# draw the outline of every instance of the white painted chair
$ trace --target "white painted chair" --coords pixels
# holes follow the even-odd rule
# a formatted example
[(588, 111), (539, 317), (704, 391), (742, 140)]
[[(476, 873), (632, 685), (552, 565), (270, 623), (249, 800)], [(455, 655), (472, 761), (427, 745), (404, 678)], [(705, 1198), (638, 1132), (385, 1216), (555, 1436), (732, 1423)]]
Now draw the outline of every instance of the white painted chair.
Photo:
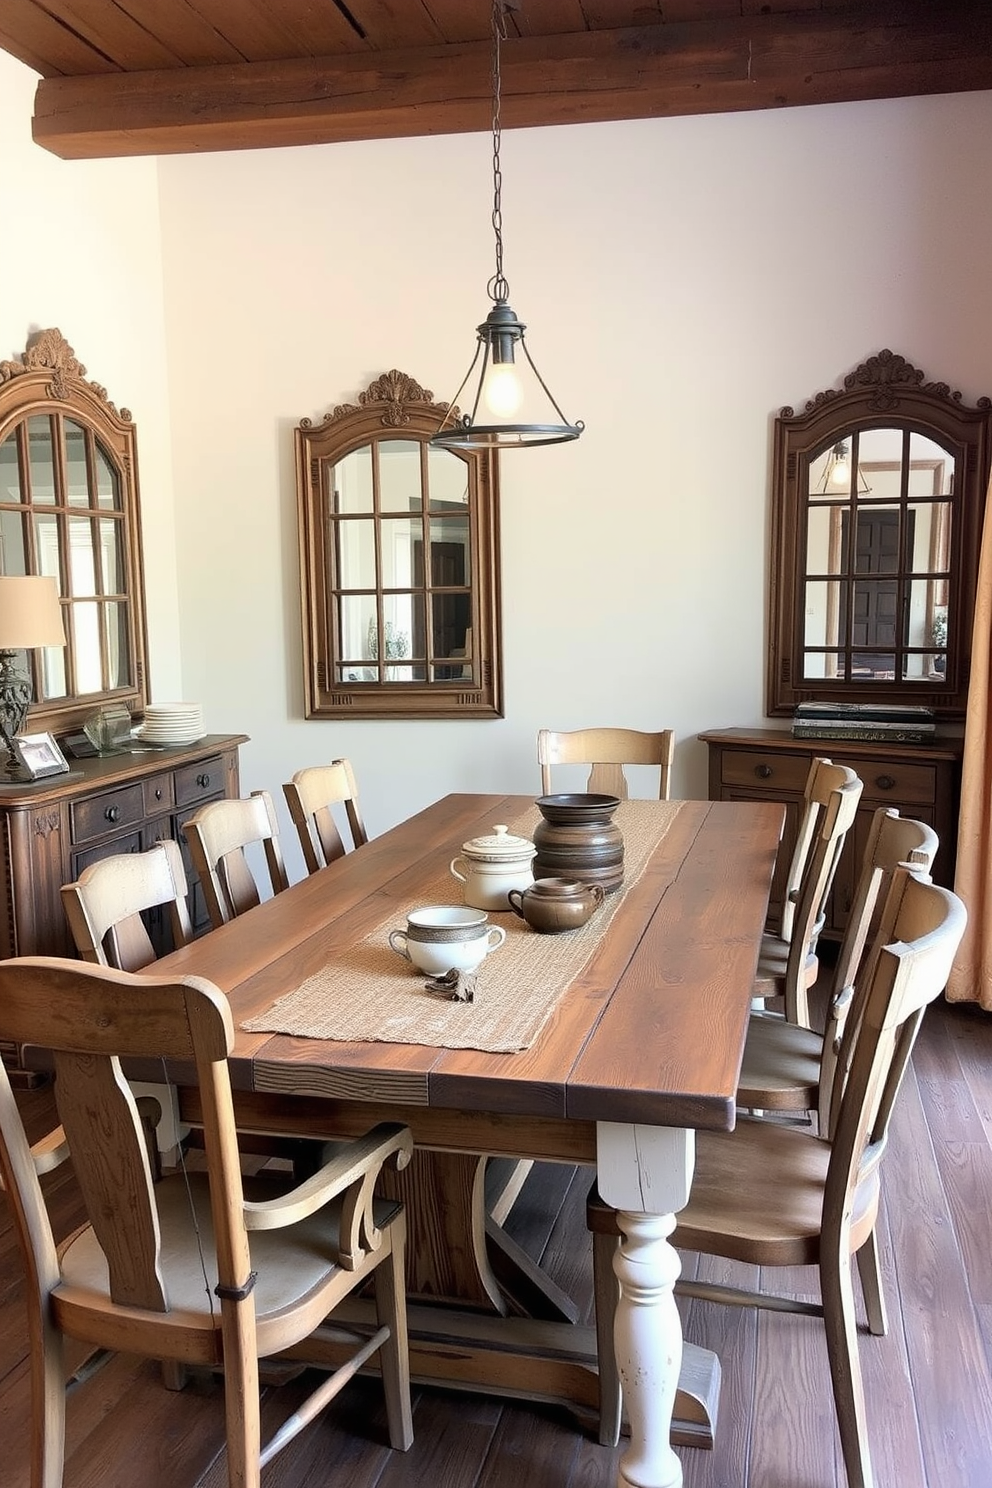
[(200, 808), (183, 826), (193, 864), (201, 884), (212, 926), (218, 928), (261, 902), (261, 896), (245, 854), (246, 848), (257, 844), (263, 849), (272, 891), (277, 894), (289, 886), (278, 837), (278, 825), (272, 800), (268, 791), (254, 791), (250, 797), (214, 801)]
[(332, 810), (333, 806), (343, 806), (354, 848), (367, 844), (368, 838), (360, 810), (357, 787), (351, 764), (347, 759), (338, 759), (327, 765), (308, 767), (296, 772), (283, 789), (292, 819), (298, 833), (308, 873), (313, 873), (345, 854), (346, 848)]

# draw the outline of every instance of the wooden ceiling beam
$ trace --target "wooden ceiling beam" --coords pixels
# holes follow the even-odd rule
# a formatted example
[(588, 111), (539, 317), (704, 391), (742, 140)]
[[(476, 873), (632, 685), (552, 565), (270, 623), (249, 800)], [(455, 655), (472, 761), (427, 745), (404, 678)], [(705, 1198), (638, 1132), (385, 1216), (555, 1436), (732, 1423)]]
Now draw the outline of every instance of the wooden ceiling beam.
[[(531, 38), (507, 42), (502, 51), (502, 122), (509, 128), (742, 110), (992, 88), (992, 8), (958, 0), (926, 7), (882, 0), (853, 17), (831, 9), (792, 15), (770, 14)], [(490, 61), (488, 41), (321, 58), (44, 79), (38, 84), (33, 130), (36, 142), (64, 159), (229, 150), (483, 130), (491, 126)]]

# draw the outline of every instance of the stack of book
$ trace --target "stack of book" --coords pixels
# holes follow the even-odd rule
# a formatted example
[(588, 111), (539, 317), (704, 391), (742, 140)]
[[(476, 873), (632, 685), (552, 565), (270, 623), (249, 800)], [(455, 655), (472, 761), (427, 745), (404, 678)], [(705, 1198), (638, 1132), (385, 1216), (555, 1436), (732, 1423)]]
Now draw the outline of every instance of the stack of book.
[(811, 739), (858, 740), (868, 742), (908, 743), (925, 743), (932, 739), (936, 726), (934, 712), (924, 707), (877, 704), (811, 703), (798, 704), (794, 714), (792, 731), (793, 737)]

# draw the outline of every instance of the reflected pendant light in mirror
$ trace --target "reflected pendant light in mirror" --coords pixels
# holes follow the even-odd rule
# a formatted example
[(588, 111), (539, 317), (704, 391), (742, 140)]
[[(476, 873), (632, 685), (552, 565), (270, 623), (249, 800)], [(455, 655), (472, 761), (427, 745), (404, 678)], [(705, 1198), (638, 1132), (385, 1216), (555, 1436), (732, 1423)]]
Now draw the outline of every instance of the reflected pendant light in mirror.
[[(569, 424), (530, 356), (525, 339), (526, 328), (508, 303), (509, 289), (503, 270), (501, 199), (500, 46), (505, 37), (506, 11), (520, 7), (509, 0), (492, 0), (493, 63), (493, 203), (492, 220), (495, 238), (495, 275), (489, 280), (488, 291), (493, 307), (477, 331), (478, 340), (474, 358), (431, 443), (436, 446), (451, 448), (504, 448), (557, 443), (576, 439), (585, 427), (581, 421)], [(462, 415), (458, 412), (459, 399), (476, 372), (477, 378), (469, 412)]]

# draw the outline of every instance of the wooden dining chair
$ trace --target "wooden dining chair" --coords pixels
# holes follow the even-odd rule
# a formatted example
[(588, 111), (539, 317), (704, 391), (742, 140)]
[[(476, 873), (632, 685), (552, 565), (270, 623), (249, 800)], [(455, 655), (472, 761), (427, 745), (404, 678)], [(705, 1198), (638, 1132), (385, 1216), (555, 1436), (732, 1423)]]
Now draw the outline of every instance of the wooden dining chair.
[(671, 771), (676, 737), (671, 729), (650, 733), (624, 728), (591, 728), (567, 732), (542, 729), (538, 732), (537, 751), (541, 774), (542, 795), (552, 794), (552, 766), (567, 764), (589, 764), (591, 769), (586, 786), (586, 791), (628, 798), (628, 784), (623, 765), (659, 766), (659, 799), (669, 800)]
[(826, 903), (848, 831), (853, 824), (864, 786), (853, 770), (845, 766), (821, 763), (815, 778), (813, 795), (819, 811), (812, 830), (812, 842), (792, 908), (788, 936), (766, 932), (762, 937), (752, 995), (757, 1007), (766, 999), (782, 997), (788, 1021), (808, 1028), (810, 1024), (808, 993), (818, 973), (817, 942), (824, 923)]
[[(818, 1130), (830, 1131), (829, 1109), (825, 1103), (832, 1088), (832, 1071), (853, 999), (855, 980), (896, 867), (906, 862), (928, 873), (939, 845), (936, 833), (926, 822), (901, 817), (896, 809), (881, 807), (874, 813), (848, 918), (831, 981), (825, 1034), (792, 1022), (783, 1014), (764, 1011), (751, 1014), (738, 1089), (738, 1104), (745, 1108), (776, 1112), (818, 1112)], [(826, 1060), (825, 1078), (821, 1081), (821, 1067)]]
[(141, 914), (160, 907), (167, 911), (174, 949), (185, 945), (193, 938), (187, 904), (187, 884), (179, 845), (171, 839), (162, 839), (146, 852), (115, 854), (89, 865), (76, 881), (61, 886), (62, 903), (78, 953), (86, 962), (138, 972), (156, 959), (156, 953)]
[(264, 852), (272, 893), (277, 894), (289, 886), (278, 836), (278, 827), (272, 798), (266, 790), (251, 792), (250, 797), (218, 800), (202, 806), (183, 826), (193, 864), (200, 881), (212, 926), (216, 929), (261, 902), (261, 895), (246, 856), (245, 848), (260, 847)]
[[(877, 1274), (874, 1234), (880, 1199), (880, 1168), (893, 1106), (925, 1008), (943, 989), (967, 919), (962, 901), (915, 868), (897, 868), (882, 913), (877, 948), (862, 960), (862, 1017), (848, 1021), (843, 1056), (832, 1073), (834, 1125), (828, 1140), (803, 1128), (760, 1119), (741, 1119), (733, 1133), (698, 1132), (692, 1192), (670, 1239), (679, 1249), (741, 1261), (765, 1268), (812, 1265), (819, 1268), (821, 1297), (819, 1303), (694, 1281), (678, 1282), (677, 1293), (724, 1303), (823, 1316), (838, 1425), (849, 1488), (870, 1488), (873, 1483), (857, 1335), (851, 1262), (857, 1260), (870, 1333), (883, 1334), (888, 1326)], [(587, 1214), (598, 1259), (597, 1276), (607, 1277), (619, 1239), (618, 1215), (592, 1191)], [(611, 1348), (600, 1355), (600, 1383), (609, 1419), (619, 1421), (620, 1382)], [(597, 1289), (597, 1306), (609, 1315), (596, 1323), (600, 1338), (611, 1338), (617, 1293), (615, 1280)]]
[[(832, 759), (816, 755), (811, 761), (803, 792), (803, 800), (795, 836), (788, 850), (788, 858), (782, 886), (782, 901), (776, 912), (770, 915), (766, 925), (768, 933), (789, 941), (802, 880), (812, 849), (817, 824), (824, 808), (825, 797), (830, 788), (828, 783), (817, 787), (821, 769), (832, 768)], [(780, 851), (786, 848), (787, 838), (780, 843)]]
[(348, 759), (338, 759), (327, 765), (308, 767), (296, 772), (283, 789), (292, 820), (297, 830), (308, 873), (312, 874), (344, 854), (346, 849), (331, 807), (343, 805), (354, 848), (365, 845), (368, 837), (361, 814), (356, 783), (352, 767)]
[[(403, 1267), (406, 1218), (401, 1205), (372, 1196), (377, 1174), (387, 1161), (403, 1168), (413, 1152), (409, 1130), (385, 1124), (350, 1142), (301, 1187), (272, 1196), (261, 1182), (246, 1198), (239, 1168), (228, 1061), (235, 1040), (232, 1017), (226, 996), (205, 979), (142, 976), (51, 957), (0, 962), (0, 1037), (53, 1050), (56, 1099), (66, 1141), (32, 1152), (5, 1069), (0, 1069), (0, 1169), (24, 1263), (32, 1379), (31, 1488), (61, 1488), (65, 1445), (66, 1339), (79, 1340), (93, 1350), (120, 1351), (224, 1372), (228, 1483), (234, 1488), (260, 1488), (260, 1470), (333, 1398), (366, 1360), (379, 1353), (390, 1444), (405, 1451), (412, 1441)], [(153, 1184), (136, 1108), (118, 1061), (178, 1059), (195, 1067), (203, 1105), (207, 1172), (178, 1171)], [(265, 1445), (260, 1445), (259, 1358), (301, 1359), (332, 1371)], [(70, 1156), (89, 1222), (58, 1247), (39, 1176)], [(341, 1365), (342, 1329), (323, 1327), (335, 1307), (369, 1280), (374, 1288), (377, 1327), (372, 1335), (354, 1339), (353, 1351)]]

